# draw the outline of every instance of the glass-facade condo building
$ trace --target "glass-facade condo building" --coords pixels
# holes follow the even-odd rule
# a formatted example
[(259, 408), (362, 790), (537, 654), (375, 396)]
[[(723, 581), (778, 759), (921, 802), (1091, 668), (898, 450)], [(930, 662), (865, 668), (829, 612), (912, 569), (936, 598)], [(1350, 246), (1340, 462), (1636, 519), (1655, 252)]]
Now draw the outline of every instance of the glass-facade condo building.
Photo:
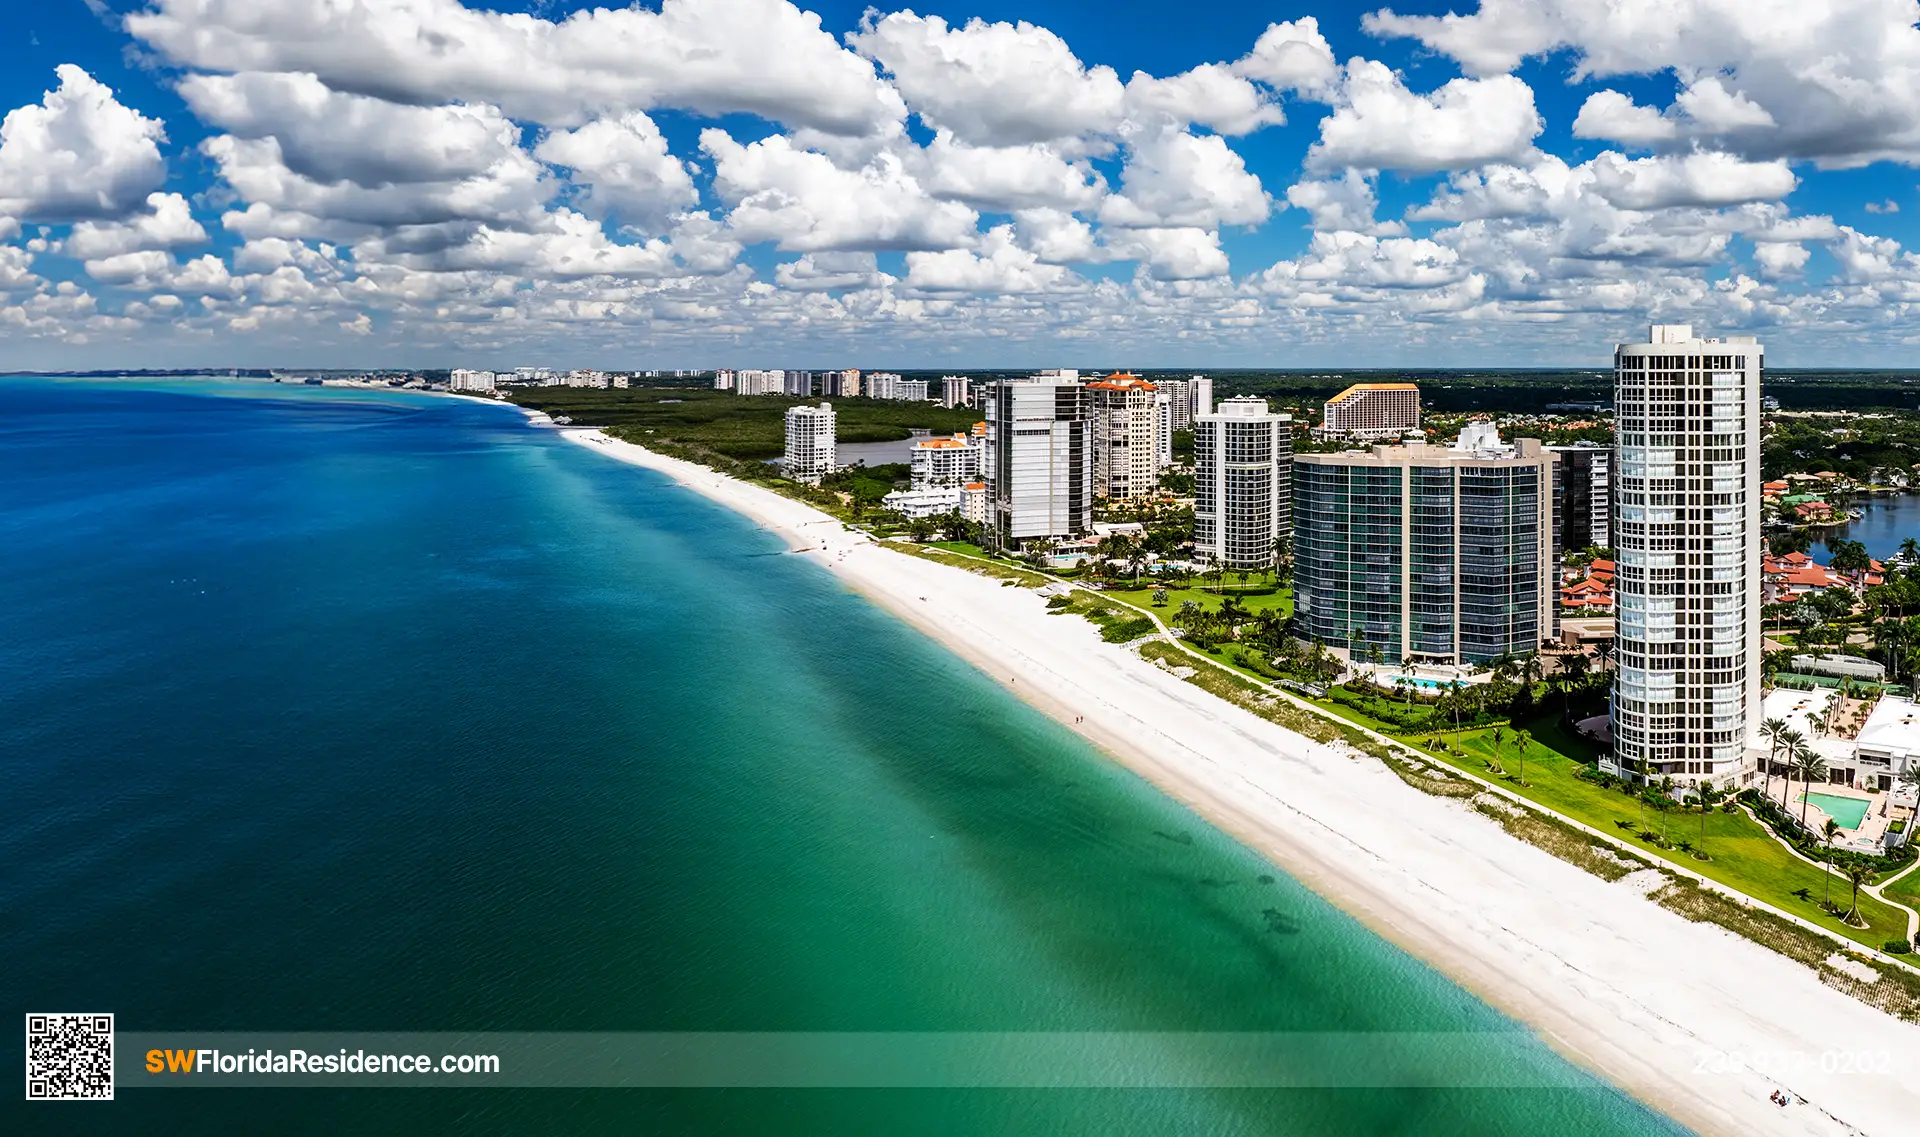
[(1086, 392), (1074, 371), (991, 383), (984, 388), (985, 433), (982, 471), (988, 499), (988, 542), (998, 548), (1021, 547), (1029, 540), (1063, 538), (1087, 532), (1092, 527), (1093, 467)]
[(1655, 325), (1646, 344), (1618, 344), (1614, 361), (1617, 448), (1612, 534), (1616, 556), (1617, 669), (1612, 704), (1612, 771), (1650, 780), (1670, 776), (1682, 784), (1746, 782), (1753, 772), (1748, 753), (1760, 704), (1760, 385), (1764, 350), (1754, 338), (1697, 339), (1688, 325)]
[(1510, 447), (1446, 448), (1421, 445), (1375, 446), (1371, 451), (1295, 456), (1292, 482), (1297, 633), (1367, 658), (1377, 647), (1381, 661), (1419, 660), (1482, 663), (1535, 650), (1552, 634), (1555, 603), (1552, 498), (1555, 457), (1534, 440), (1522, 439)]

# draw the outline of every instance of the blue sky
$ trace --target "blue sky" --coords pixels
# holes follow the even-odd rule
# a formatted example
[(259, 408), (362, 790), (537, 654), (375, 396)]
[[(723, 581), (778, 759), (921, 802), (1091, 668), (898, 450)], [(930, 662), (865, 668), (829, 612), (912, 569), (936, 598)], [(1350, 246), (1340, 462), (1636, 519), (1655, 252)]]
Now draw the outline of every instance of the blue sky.
[(252, 365), (919, 366), (1591, 365), (1655, 320), (1761, 335), (1776, 366), (1908, 363), (1920, 262), (1908, 252), (1920, 144), (1920, 5), (1908, 0), (1684, 0), (1611, 14), (1582, 0), (1492, 0), (1374, 6), (984, 3), (893, 8), (761, 0), (680, 0), (614, 11), (576, 2), (481, 4), (433, 0), (46, 0), (1, 14), (0, 102), (10, 109), (0, 151), (0, 339), (16, 367)]

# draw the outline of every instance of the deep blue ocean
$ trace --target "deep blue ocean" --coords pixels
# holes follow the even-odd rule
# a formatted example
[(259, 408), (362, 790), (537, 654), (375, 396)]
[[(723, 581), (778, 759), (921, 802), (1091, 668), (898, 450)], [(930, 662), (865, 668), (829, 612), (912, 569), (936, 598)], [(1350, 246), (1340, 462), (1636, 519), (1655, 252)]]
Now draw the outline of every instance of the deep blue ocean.
[[(119, 1030), (1036, 1031), (1514, 1032), (1516, 1025), (1346, 917), (748, 523), (661, 479), (552, 437), (509, 410), (451, 399), (227, 381), (169, 383), (0, 379), (0, 946), (7, 1011), (114, 1011)], [(1667, 1134), (1679, 1129), (1596, 1079), (1566, 1089), (1116, 1090), (125, 1090), (107, 1105), (7, 1103), (0, 1132), (495, 1133), (1561, 1135)], [(19, 1070), (20, 1035), (10, 1033), (0, 1060)]]

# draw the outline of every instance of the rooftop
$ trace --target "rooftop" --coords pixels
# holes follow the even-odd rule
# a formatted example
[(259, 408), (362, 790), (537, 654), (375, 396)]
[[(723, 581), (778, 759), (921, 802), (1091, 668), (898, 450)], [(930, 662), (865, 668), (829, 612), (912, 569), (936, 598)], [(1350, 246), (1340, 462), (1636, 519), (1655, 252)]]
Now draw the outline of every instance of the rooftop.
[(1329, 402), (1337, 402), (1357, 394), (1372, 391), (1418, 391), (1418, 385), (1409, 383), (1360, 383), (1351, 386), (1333, 397)]
[(1088, 383), (1089, 388), (1112, 390), (1140, 390), (1151, 391), (1156, 389), (1154, 384), (1140, 379), (1133, 373), (1114, 373), (1104, 378)]
[(1880, 699), (1856, 737), (1858, 747), (1910, 756), (1920, 755), (1920, 708), (1913, 700), (1886, 695)]

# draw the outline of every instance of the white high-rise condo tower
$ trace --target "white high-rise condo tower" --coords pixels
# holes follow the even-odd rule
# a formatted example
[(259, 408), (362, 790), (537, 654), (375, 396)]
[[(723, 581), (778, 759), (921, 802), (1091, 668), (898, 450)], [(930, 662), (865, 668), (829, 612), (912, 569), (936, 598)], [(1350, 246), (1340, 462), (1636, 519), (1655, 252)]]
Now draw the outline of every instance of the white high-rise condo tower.
[(836, 417), (831, 403), (823, 402), (816, 407), (803, 405), (789, 408), (785, 415), (785, 458), (782, 471), (792, 480), (809, 484), (817, 484), (836, 469)]
[(1611, 534), (1616, 552), (1617, 670), (1611, 709), (1612, 771), (1645, 781), (1671, 776), (1678, 784), (1745, 784), (1754, 774), (1751, 754), (1760, 705), (1760, 386), (1764, 350), (1754, 338), (1698, 339), (1687, 325), (1654, 325), (1648, 343), (1617, 345), (1615, 394), (1617, 441)]
[(1197, 417), (1194, 428), (1196, 467), (1194, 541), (1195, 554), (1222, 566), (1239, 569), (1262, 569), (1275, 563), (1277, 539), (1291, 540), (1292, 416), (1270, 413), (1267, 400), (1250, 397), (1224, 399), (1215, 410)]

